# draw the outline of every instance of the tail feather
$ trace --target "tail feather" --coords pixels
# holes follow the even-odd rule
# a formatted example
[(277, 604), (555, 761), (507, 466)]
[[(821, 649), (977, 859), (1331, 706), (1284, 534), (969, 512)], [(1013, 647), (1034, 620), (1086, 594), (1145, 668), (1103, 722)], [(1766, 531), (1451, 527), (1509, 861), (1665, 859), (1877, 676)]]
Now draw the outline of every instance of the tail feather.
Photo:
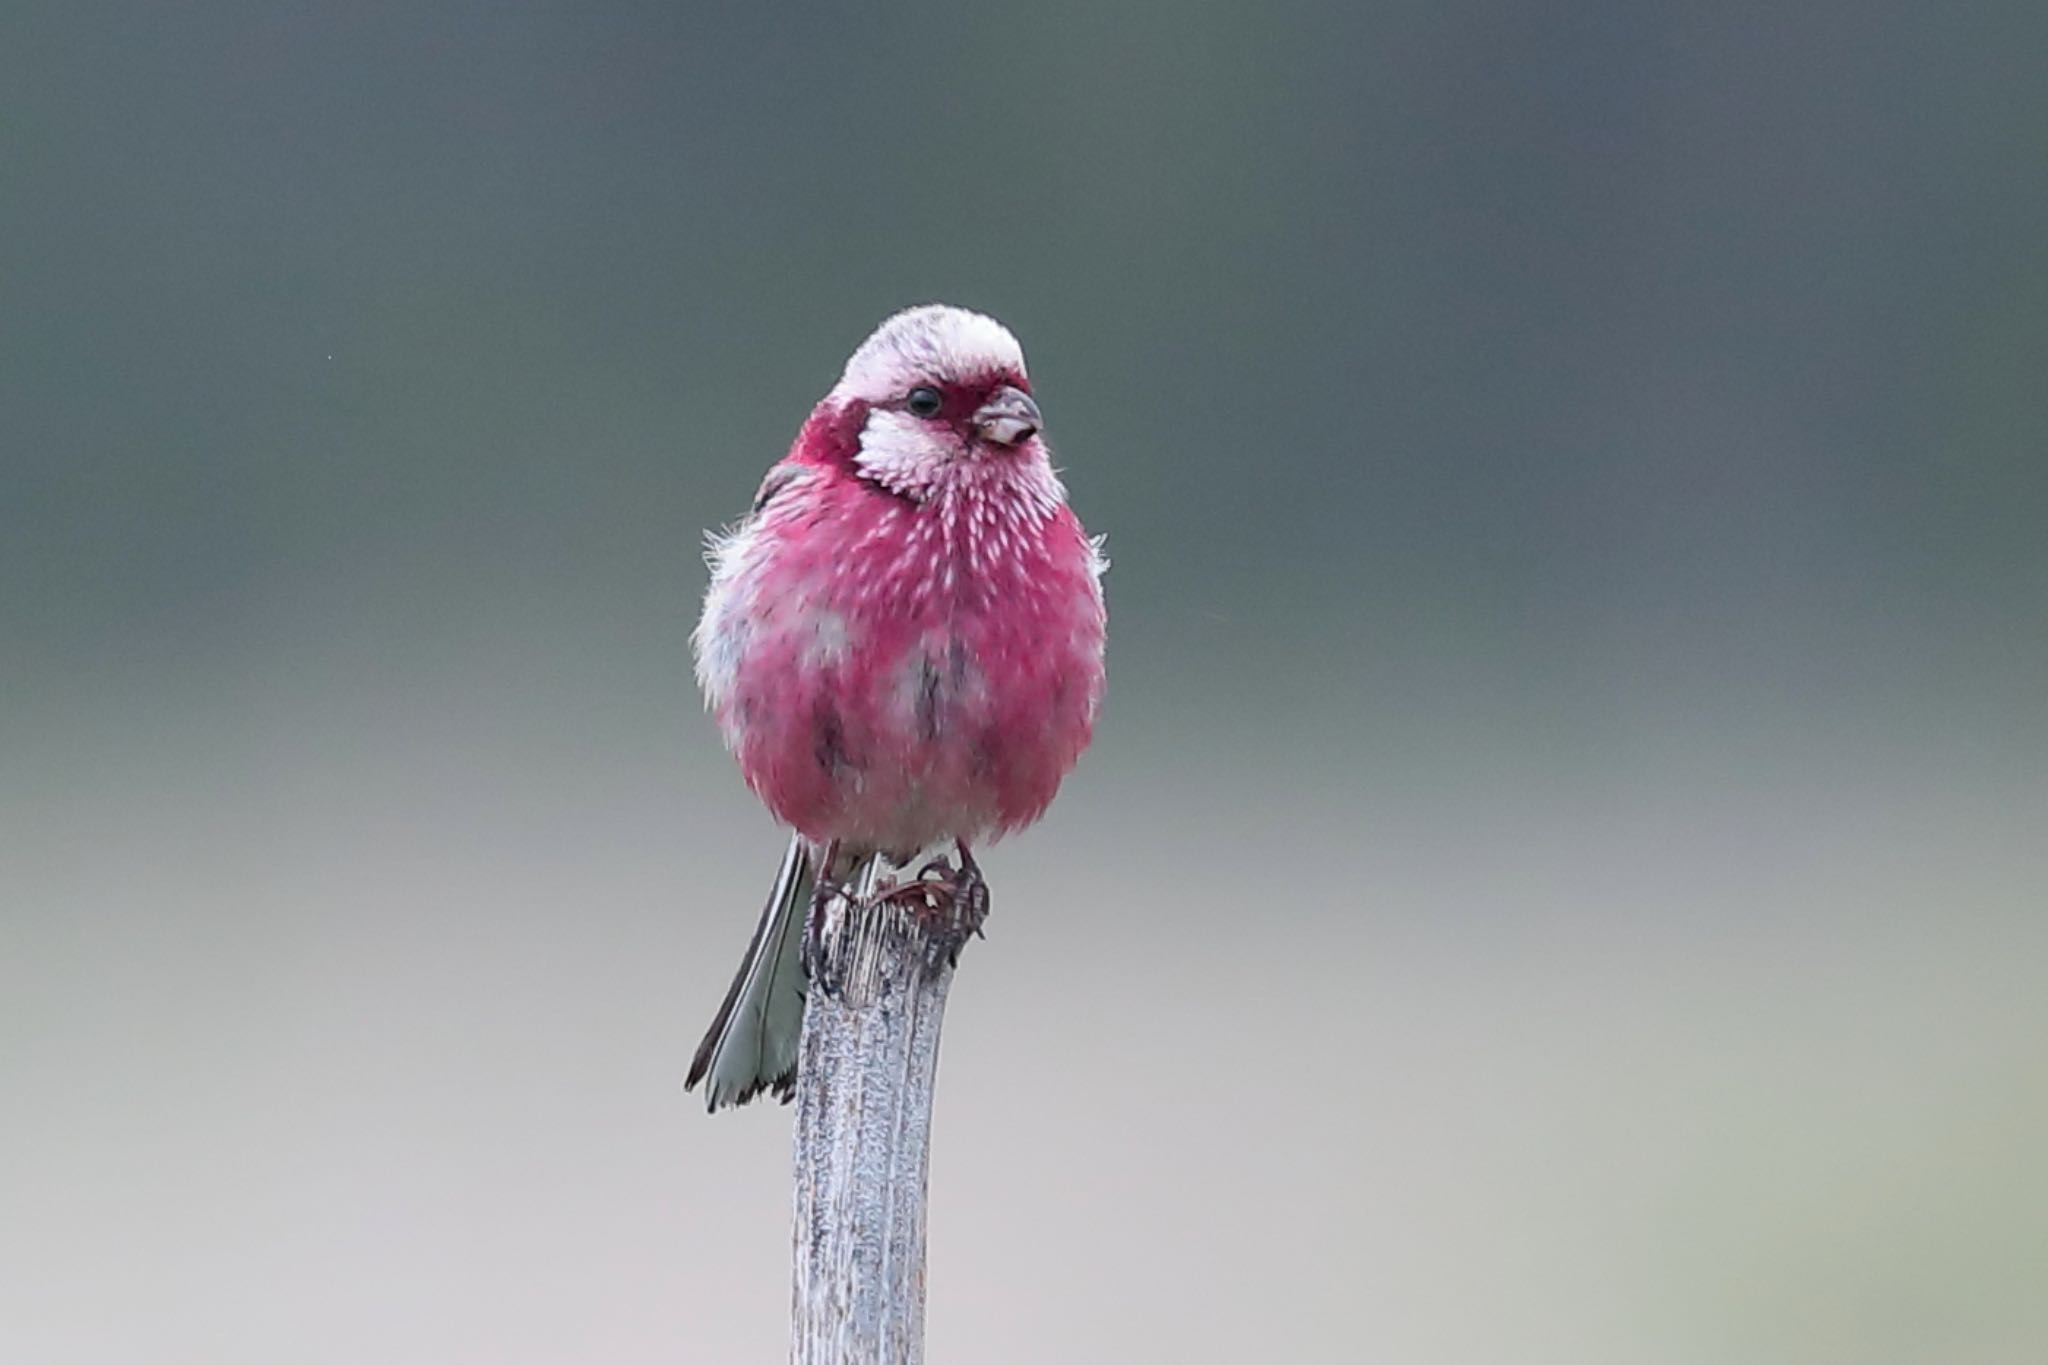
[(800, 835), (793, 836), (746, 954), (720, 1008), (693, 1059), (685, 1085), (686, 1091), (706, 1080), (707, 1110), (743, 1103), (765, 1090), (786, 1101), (794, 1086), (806, 986), (801, 943), (814, 883), (811, 852)]

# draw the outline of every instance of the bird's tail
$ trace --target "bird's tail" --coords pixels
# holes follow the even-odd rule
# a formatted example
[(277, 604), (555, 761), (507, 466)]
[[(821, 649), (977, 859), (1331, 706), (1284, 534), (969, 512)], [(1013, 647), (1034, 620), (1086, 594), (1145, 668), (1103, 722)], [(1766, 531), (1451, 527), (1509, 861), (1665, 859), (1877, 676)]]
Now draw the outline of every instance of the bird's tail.
[(754, 935), (721, 1007), (696, 1052), (685, 1083), (686, 1090), (705, 1080), (708, 1110), (744, 1103), (765, 1089), (787, 1101), (794, 1084), (806, 986), (801, 943), (815, 879), (811, 851), (802, 836), (793, 834)]

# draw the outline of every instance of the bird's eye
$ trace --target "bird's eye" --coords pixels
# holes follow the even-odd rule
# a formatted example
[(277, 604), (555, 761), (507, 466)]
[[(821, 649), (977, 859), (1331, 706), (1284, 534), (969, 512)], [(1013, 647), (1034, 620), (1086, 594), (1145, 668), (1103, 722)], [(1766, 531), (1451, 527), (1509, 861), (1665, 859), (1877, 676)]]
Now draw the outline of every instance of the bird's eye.
[(943, 406), (943, 395), (935, 388), (928, 386), (919, 386), (910, 391), (906, 399), (906, 406), (912, 414), (921, 418), (928, 418), (936, 415)]

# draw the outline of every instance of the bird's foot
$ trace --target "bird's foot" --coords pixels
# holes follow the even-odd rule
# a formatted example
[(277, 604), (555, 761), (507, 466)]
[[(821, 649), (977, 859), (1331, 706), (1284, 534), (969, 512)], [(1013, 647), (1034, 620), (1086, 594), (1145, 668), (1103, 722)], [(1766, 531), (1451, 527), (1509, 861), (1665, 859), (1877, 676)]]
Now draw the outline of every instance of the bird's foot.
[(955, 963), (967, 937), (981, 935), (990, 907), (990, 893), (978, 865), (965, 844), (955, 844), (961, 861), (957, 869), (941, 856), (925, 863), (912, 880), (879, 893), (875, 903), (899, 906), (911, 912), (949, 962)]

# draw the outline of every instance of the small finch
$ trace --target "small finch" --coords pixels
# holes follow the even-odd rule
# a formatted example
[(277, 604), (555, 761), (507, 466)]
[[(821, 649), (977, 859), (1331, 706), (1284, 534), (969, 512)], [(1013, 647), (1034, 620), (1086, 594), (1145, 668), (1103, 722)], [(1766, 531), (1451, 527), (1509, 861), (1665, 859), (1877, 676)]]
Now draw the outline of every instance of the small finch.
[(1069, 507), (1048, 453), (1019, 342), (996, 320), (972, 312), (934, 304), (891, 316), (854, 352), (837, 384), (813, 410), (784, 459), (770, 469), (745, 519), (710, 540), (711, 581), (693, 643), (703, 694), (749, 785), (793, 835), (742, 964), (691, 1066), (686, 1087), (705, 1082), (709, 1109), (744, 1102), (766, 1089), (787, 1100), (794, 1080), (805, 989), (802, 934), (815, 883), (850, 884), (876, 856), (905, 867), (923, 851), (952, 843), (961, 865), (931, 864), (912, 886), (918, 895), (987, 906), (971, 847), (1037, 820), (1088, 743), (1104, 687), (1104, 559)]

